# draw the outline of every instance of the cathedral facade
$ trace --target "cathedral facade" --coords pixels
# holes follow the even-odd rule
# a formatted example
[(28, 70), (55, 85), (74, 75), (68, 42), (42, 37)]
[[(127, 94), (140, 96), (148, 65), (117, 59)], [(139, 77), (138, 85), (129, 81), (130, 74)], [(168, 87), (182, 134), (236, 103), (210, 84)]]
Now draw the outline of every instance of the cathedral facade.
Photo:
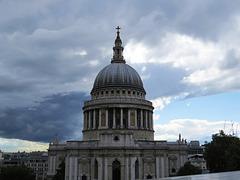
[(175, 142), (159, 141), (154, 141), (153, 116), (153, 107), (151, 102), (145, 99), (146, 93), (141, 79), (138, 73), (131, 66), (127, 65), (123, 55), (123, 47), (118, 26), (117, 31), (117, 35), (113, 49), (113, 57), (110, 64), (103, 68), (98, 74), (93, 85), (91, 92), (91, 100), (84, 102), (83, 110), (84, 116), (83, 137), (83, 141), (68, 141), (65, 143), (54, 142), (49, 144), (49, 167), (48, 174), (49, 180), (55, 174), (59, 164), (63, 159), (65, 162), (65, 180), (118, 180), (155, 179), (177, 175), (176, 174), (178, 170), (187, 160), (187, 146), (185, 142), (180, 140)]

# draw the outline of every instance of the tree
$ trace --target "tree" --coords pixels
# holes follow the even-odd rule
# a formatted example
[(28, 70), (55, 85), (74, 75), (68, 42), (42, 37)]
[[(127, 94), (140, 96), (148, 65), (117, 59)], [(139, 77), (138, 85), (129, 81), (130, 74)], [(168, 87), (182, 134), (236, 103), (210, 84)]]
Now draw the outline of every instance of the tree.
[(25, 166), (26, 165), (22, 165), (20, 166), (15, 166), (1, 167), (0, 170), (0, 179), (3, 180), (35, 180), (35, 174), (33, 170)]
[(205, 145), (206, 149), (206, 157), (208, 168), (209, 168), (211, 172), (223, 172), (227, 171), (240, 170), (240, 139), (231, 135), (227, 135), (221, 130), (219, 133), (212, 135), (212, 142)]
[(59, 168), (57, 169), (57, 173), (53, 176), (52, 180), (64, 180), (65, 178), (65, 162), (63, 161), (59, 164)]
[(186, 162), (179, 170), (177, 174), (179, 176), (189, 175), (200, 174), (202, 173), (202, 170), (200, 168), (193, 165), (189, 162)]

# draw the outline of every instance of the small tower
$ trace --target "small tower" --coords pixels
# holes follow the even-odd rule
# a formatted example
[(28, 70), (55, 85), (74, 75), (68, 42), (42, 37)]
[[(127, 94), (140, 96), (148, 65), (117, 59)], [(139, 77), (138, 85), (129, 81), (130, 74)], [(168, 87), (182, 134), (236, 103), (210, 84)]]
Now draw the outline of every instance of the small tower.
[(119, 29), (122, 29), (119, 26), (115, 29), (117, 29), (117, 36), (115, 42), (115, 46), (113, 48), (113, 57), (111, 63), (126, 63), (125, 59), (124, 61), (123, 52), (124, 48), (122, 46), (122, 42), (120, 37), (120, 33)]

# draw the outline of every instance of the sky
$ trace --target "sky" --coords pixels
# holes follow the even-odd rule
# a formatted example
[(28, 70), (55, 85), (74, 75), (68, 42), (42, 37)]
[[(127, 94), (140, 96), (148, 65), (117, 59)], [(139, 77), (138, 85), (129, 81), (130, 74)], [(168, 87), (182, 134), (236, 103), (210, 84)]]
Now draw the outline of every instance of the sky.
[(116, 35), (116, 27), (121, 26), (120, 34), (124, 48), (124, 58), (129, 65), (136, 69), (143, 81), (147, 95), (147, 99), (153, 102), (154, 110), (154, 118), (155, 140), (161, 140), (176, 141), (180, 133), (187, 142), (198, 140), (202, 143), (211, 141), (211, 136), (221, 130), (228, 134), (233, 134), (239, 136), (240, 108), (240, 1), (236, 0), (194, 0), (172, 0), (168, 1), (158, 0), (106, 1), (80, 0), (45, 0), (41, 1), (15, 0), (0, 0), (0, 149), (5, 152), (47, 150), (49, 142), (53, 140), (57, 133), (61, 141), (82, 140), (82, 111), (83, 101), (90, 99), (90, 93), (95, 78), (100, 70), (110, 63), (113, 54), (112, 49)]

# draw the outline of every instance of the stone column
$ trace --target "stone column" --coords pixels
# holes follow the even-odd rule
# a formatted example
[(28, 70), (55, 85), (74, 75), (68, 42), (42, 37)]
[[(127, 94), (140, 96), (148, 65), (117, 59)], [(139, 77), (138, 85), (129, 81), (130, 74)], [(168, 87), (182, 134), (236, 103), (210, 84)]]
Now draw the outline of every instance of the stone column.
[(99, 109), (99, 128), (101, 128), (101, 109)]
[[(164, 164), (164, 156), (161, 156), (161, 178), (164, 178), (165, 177), (164, 168), (165, 167)], [(166, 168), (168, 168), (167, 166)]]
[(91, 129), (91, 111), (89, 111), (88, 118), (88, 122), (89, 124), (88, 129)]
[(181, 164), (179, 163), (181, 163), (180, 160), (181, 162), (180, 155), (179, 153), (177, 156), (177, 163), (176, 168), (180, 167)]
[(88, 117), (89, 111), (87, 111), (86, 114), (86, 130), (90, 129), (89, 128), (89, 120), (88, 122), (89, 116)]
[(159, 176), (159, 156), (156, 156), (156, 177), (158, 180)]
[(135, 180), (135, 165), (136, 157), (131, 157), (131, 168), (130, 166), (131, 174), (131, 178), (129, 179), (134, 180)]
[(102, 176), (103, 168), (102, 159), (100, 156), (98, 159), (97, 157), (98, 163), (98, 180), (102, 180)]
[(113, 127), (115, 130), (116, 126), (116, 117), (115, 108), (113, 108)]
[(152, 129), (152, 119), (151, 116), (152, 118), (151, 114), (152, 114), (149, 110), (149, 129)]
[(52, 156), (49, 156), (49, 164), (48, 168), (49, 166), (49, 171), (52, 172), (52, 165), (53, 167), (52, 160)]
[(144, 170), (143, 169), (142, 159), (140, 157), (139, 159), (139, 179), (141, 180), (143, 175)]
[(108, 180), (108, 164), (107, 157), (105, 157), (104, 170), (105, 171), (104, 176), (104, 180)]
[(120, 111), (120, 128), (123, 128), (123, 108), (121, 108)]
[(146, 129), (148, 129), (148, 111), (146, 109), (145, 114), (145, 121)]
[(137, 120), (137, 110), (135, 110), (135, 127), (137, 128), (138, 127)]
[(181, 154), (180, 158), (181, 156), (181, 164), (179, 168), (184, 165), (185, 160), (184, 162), (185, 157), (184, 159), (184, 154)]
[[(167, 155), (165, 155), (165, 168), (166, 168), (166, 173), (164, 174), (166, 176), (168, 177), (169, 176), (169, 160), (168, 160), (168, 156)], [(166, 175), (165, 174), (166, 174)]]
[(70, 156), (69, 159), (70, 157), (69, 168), (69, 180), (74, 180), (72, 179), (73, 175), (73, 157)]
[(77, 165), (78, 161), (77, 157), (74, 157), (74, 180), (77, 180), (77, 174), (78, 170), (77, 167), (78, 163)]
[(56, 170), (56, 156), (53, 156), (53, 171), (55, 174)]
[(94, 167), (95, 169), (94, 164), (94, 158), (91, 158), (91, 163), (90, 161), (91, 165), (90, 169), (91, 169), (90, 175), (93, 180), (94, 178), (93, 179), (94, 176), (94, 171), (95, 171)]
[(151, 129), (153, 129), (153, 112), (151, 112)]
[(106, 127), (104, 128), (108, 128), (108, 109), (106, 109)]
[(140, 126), (142, 130), (143, 128), (143, 110), (141, 108), (141, 123), (140, 121), (141, 124)]
[(79, 180), (81, 180), (82, 172), (82, 163), (80, 163), (79, 166), (79, 173), (78, 171)]
[(67, 179), (67, 177), (69, 174), (69, 158), (70, 157), (66, 156), (65, 161), (65, 179)]
[(129, 180), (129, 170), (128, 163), (129, 165), (128, 158), (130, 157), (126, 157), (125, 160), (125, 180)]
[(94, 108), (93, 113), (93, 129), (96, 129), (96, 110)]
[(128, 109), (128, 123), (127, 127), (130, 128), (130, 109)]
[(86, 116), (87, 114), (85, 110), (84, 115), (84, 122), (83, 129), (86, 130), (87, 128), (87, 120)]

